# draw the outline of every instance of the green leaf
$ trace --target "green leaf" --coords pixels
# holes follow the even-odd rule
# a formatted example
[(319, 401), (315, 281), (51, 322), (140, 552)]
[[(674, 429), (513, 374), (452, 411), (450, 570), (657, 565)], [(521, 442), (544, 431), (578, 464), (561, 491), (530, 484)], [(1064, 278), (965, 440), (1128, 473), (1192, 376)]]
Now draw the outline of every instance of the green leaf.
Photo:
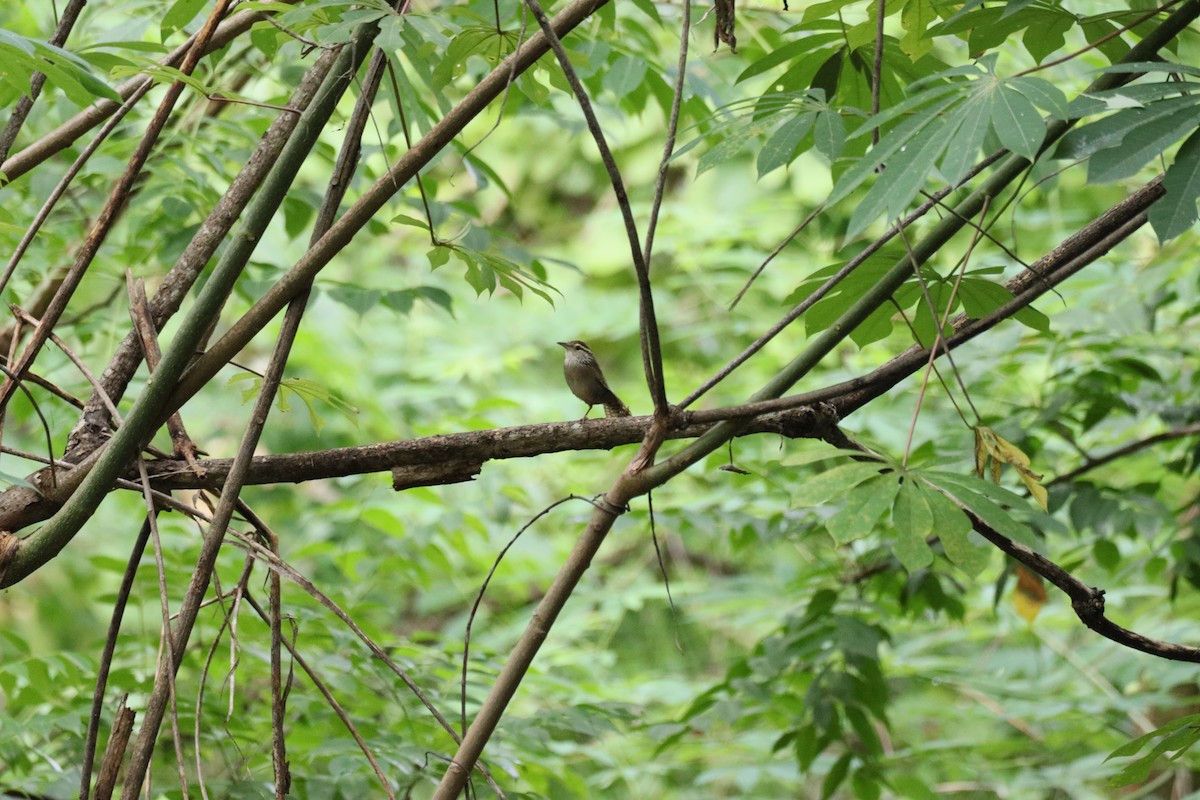
[(1027, 526), (1016, 519), (998, 504), (1002, 502), (1012, 507), (1029, 507), (1029, 501), (992, 483), (975, 477), (946, 472), (930, 470), (922, 473), (922, 477), (931, 485), (944, 491), (974, 513), (988, 525), (1008, 538), (1034, 548), (1038, 547), (1040, 543)]
[(973, 319), (981, 319), (1013, 299), (1013, 294), (1003, 285), (990, 281), (974, 278), (964, 277), (959, 285), (958, 295), (962, 302), (965, 313)]
[(877, 475), (859, 484), (849, 491), (843, 508), (827, 520), (826, 527), (837, 544), (844, 544), (868, 535), (880, 518), (892, 505), (900, 486), (895, 472), (884, 475)]
[(1035, 157), (1045, 136), (1045, 124), (1032, 103), (1018, 91), (1005, 83), (1000, 83), (991, 94), (990, 117), (992, 125), (1003, 146), (1015, 153), (1031, 160)]
[(837, 790), (848, 774), (853, 753), (846, 752), (842, 754), (834, 763), (827, 774), (822, 784), (821, 795), (822, 800), (828, 800)]
[(934, 519), (926, 491), (910, 474), (901, 485), (892, 509), (892, 519), (896, 535), (893, 545), (894, 553), (906, 570), (911, 573), (932, 563), (933, 555), (927, 540), (934, 532)]
[(728, 160), (739, 153), (752, 137), (762, 132), (764, 126), (756, 127), (746, 124), (739, 124), (726, 134), (723, 139), (704, 153), (699, 160), (697, 167), (697, 177)]
[(819, 505), (833, 498), (844, 494), (857, 485), (878, 475), (882, 465), (877, 462), (853, 462), (825, 470), (818, 474), (805, 479), (791, 494), (791, 501), (795, 506), (810, 507)]
[(1067, 115), (1068, 103), (1065, 95), (1058, 87), (1046, 80), (1029, 76), (1024, 76), (1008, 80), (1007, 85), (1026, 97), (1036, 106), (1043, 109), (1055, 118), (1063, 118)]
[[(1110, 779), (1110, 786), (1124, 786), (1145, 781), (1159, 757), (1172, 752), (1172, 759), (1177, 758), (1180, 753), (1190, 749), (1200, 738), (1200, 726), (1193, 722), (1178, 728), (1165, 735), (1148, 754), (1136, 760)], [(1161, 735), (1161, 729), (1152, 735)]]
[(1200, 120), (1200, 109), (1187, 107), (1167, 116), (1153, 120), (1130, 130), (1118, 145), (1094, 154), (1088, 164), (1088, 183), (1099, 183), (1119, 180), (1131, 176), (1152, 159), (1161, 155), (1165, 149), (1195, 130)]
[(901, 215), (929, 177), (939, 156), (948, 143), (944, 136), (945, 122), (927, 127), (920, 138), (907, 144), (888, 164), (882, 175), (871, 188), (862, 202), (855, 207), (845, 234), (848, 238), (855, 236), (881, 215), (885, 215), (889, 220)]
[(85, 106), (102, 97), (118, 102), (122, 101), (117, 92), (93, 74), (91, 65), (84, 59), (61, 48), (5, 30), (0, 28), (0, 82), (15, 92), (14, 98), (28, 90), (30, 77), (36, 72), (42, 72), (50, 85), (60, 90), (75, 104)]
[(1037, 0), (1009, 0), (1004, 4), (1002, 18), (1006, 18), (1023, 9), (1034, 4)]
[(827, 44), (841, 41), (841, 34), (815, 34), (806, 36), (782, 46), (770, 50), (766, 56), (753, 62), (743, 70), (736, 79), (734, 83), (740, 83)]
[[(864, 261), (809, 310), (804, 317), (805, 329), (810, 335), (826, 329), (832, 324), (855, 302), (872, 287), (905, 255), (901, 247), (884, 247)], [(861, 346), (890, 334), (892, 310), (889, 305), (878, 309), (852, 333), (854, 341)], [(845, 264), (835, 264), (817, 271), (808, 277), (798, 289), (788, 296), (787, 303), (792, 304), (798, 303), (812, 294), (829, 277), (842, 268)]]
[(1050, 320), (1046, 315), (1031, 306), (1026, 306), (1013, 314), (1013, 319), (1030, 328), (1039, 332), (1046, 333), (1050, 331)]
[(990, 108), (985, 98), (975, 94), (956, 110), (959, 123), (953, 135), (940, 164), (940, 170), (947, 183), (955, 184), (959, 182), (980, 158), (980, 152), (989, 130), (990, 120)]
[(207, 0), (176, 0), (165, 13), (160, 24), (160, 35), (164, 40), (176, 31), (182, 29), (193, 20), (205, 5)]
[(448, 262), (450, 254), (450, 248), (441, 245), (431, 248), (427, 253), (427, 258), (430, 264), (431, 269), (436, 269), (444, 265)]
[(905, 32), (900, 41), (900, 48), (914, 61), (933, 49), (932, 38), (926, 35), (927, 28), (939, 19), (934, 6), (934, 0), (910, 0), (904, 5), (901, 15), (901, 27)]
[(832, 447), (822, 442), (811, 441), (805, 443), (801, 449), (794, 451), (790, 450), (779, 462), (781, 466), (788, 467), (800, 466), (833, 459), (840, 459), (845, 456), (853, 457), (862, 455), (861, 451)]
[[(883, 137), (877, 145), (843, 174), (836, 184), (826, 203), (833, 204), (845, 197), (875, 172), (876, 168), (888, 160), (911, 140), (920, 135), (926, 141), (935, 138), (932, 134), (939, 129), (940, 122), (939, 115), (951, 105), (959, 101), (957, 96), (943, 99), (921, 113), (905, 121)], [(863, 129), (859, 128), (854, 135), (861, 133)]]
[[(1055, 158), (1082, 159), (1100, 150), (1117, 147), (1129, 133), (1144, 126), (1155, 127), (1158, 120), (1174, 115), (1185, 109), (1195, 108), (1200, 101), (1200, 96), (1188, 95), (1162, 100), (1144, 108), (1135, 108), (1123, 110), (1090, 124), (1082, 126), (1068, 133), (1060, 142), (1055, 154)], [(1075, 111), (1073, 103), (1071, 111)]]
[(839, 114), (833, 109), (826, 109), (817, 115), (814, 131), (815, 148), (833, 162), (838, 158), (844, 147), (846, 135), (845, 124)]
[(1171, 721), (1159, 728), (1134, 739), (1119, 747), (1110, 753), (1105, 760), (1136, 755), (1146, 745), (1155, 739), (1172, 733), (1186, 726), (1200, 725), (1200, 714), (1192, 714)]
[(1196, 201), (1200, 194), (1200, 130), (1190, 136), (1180, 148), (1173, 163), (1167, 170), (1163, 180), (1163, 187), (1167, 194), (1150, 208), (1149, 219), (1160, 241), (1164, 242), (1189, 230), (1197, 219)]
[[(1041, 64), (1048, 55), (1064, 47), (1067, 35), (1077, 22), (1075, 16), (1060, 9), (1050, 9), (1040, 14), (1041, 20), (1036, 24), (1028, 25), (1022, 37), (1022, 42), (1037, 64)], [(1010, 2), (1006, 4), (1006, 12), (1014, 4)]]
[(950, 561), (970, 576), (978, 575), (987, 564), (989, 551), (972, 543), (969, 538), (972, 529), (970, 521), (964, 513), (947, 497), (935, 490), (927, 493), (933, 518), (934, 530), (942, 543), (945, 554)]
[(642, 85), (647, 71), (647, 61), (643, 58), (626, 55), (620, 55), (610, 66), (604, 77), (605, 87), (611, 92), (619, 97), (629, 94)]
[(760, 178), (779, 167), (789, 163), (793, 160), (802, 141), (812, 128), (816, 115), (812, 112), (805, 112), (783, 123), (768, 139), (757, 156), (757, 171)]

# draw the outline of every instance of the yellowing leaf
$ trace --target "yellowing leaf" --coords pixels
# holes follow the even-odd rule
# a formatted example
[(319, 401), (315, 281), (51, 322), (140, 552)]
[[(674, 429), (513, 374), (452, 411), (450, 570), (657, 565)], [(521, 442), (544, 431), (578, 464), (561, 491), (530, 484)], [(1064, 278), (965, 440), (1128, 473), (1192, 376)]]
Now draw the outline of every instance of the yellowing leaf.
[(984, 477), (990, 463), (992, 481), (999, 484), (1001, 464), (1009, 464), (1016, 469), (1020, 478), (1044, 512), (1048, 507), (1048, 495), (1046, 489), (1041, 485), (1042, 475), (1032, 471), (1030, 458), (1019, 448), (1002, 437), (989, 427), (980, 425), (973, 428), (975, 435), (975, 451), (976, 473), (980, 478)]
[(1028, 622), (1032, 623), (1048, 599), (1042, 578), (1019, 564), (1016, 567), (1017, 582), (1013, 592), (1013, 605), (1018, 614)]

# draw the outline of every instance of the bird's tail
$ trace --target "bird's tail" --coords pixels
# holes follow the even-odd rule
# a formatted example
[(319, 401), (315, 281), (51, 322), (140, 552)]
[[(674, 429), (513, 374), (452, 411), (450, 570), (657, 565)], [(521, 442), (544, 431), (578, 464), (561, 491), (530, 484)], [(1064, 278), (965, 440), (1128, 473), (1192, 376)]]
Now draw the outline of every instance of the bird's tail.
[(630, 417), (631, 413), (628, 407), (614, 395), (611, 402), (605, 402), (603, 405), (606, 417)]

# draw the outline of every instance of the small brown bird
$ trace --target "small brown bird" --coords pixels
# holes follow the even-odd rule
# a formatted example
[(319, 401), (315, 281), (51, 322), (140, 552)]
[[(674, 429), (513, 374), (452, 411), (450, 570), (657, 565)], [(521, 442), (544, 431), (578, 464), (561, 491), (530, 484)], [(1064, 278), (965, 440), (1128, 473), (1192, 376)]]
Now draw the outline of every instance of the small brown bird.
[(583, 418), (585, 419), (593, 406), (597, 404), (603, 405), (606, 417), (627, 417), (631, 415), (629, 409), (608, 386), (598, 362), (589, 347), (582, 341), (575, 340), (568, 342), (557, 342), (565, 350), (564, 373), (568, 387), (576, 397), (588, 404), (588, 408)]

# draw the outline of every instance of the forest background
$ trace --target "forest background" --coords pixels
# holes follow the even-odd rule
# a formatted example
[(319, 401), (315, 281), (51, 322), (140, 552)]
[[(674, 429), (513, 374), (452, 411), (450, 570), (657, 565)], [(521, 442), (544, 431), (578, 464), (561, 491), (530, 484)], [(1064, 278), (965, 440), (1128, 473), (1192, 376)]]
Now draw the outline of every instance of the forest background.
[[(727, 797), (1185, 797), (1194, 791), (1200, 556), (1197, 198), (1200, 194), (1199, 2), (842, 2), (691, 5), (690, 0), (500, 4), (67, 0), (0, 8), (0, 252), (5, 254), (0, 517), (0, 797), (165, 797)], [(559, 341), (585, 339), (634, 417), (587, 420), (563, 381)]]

